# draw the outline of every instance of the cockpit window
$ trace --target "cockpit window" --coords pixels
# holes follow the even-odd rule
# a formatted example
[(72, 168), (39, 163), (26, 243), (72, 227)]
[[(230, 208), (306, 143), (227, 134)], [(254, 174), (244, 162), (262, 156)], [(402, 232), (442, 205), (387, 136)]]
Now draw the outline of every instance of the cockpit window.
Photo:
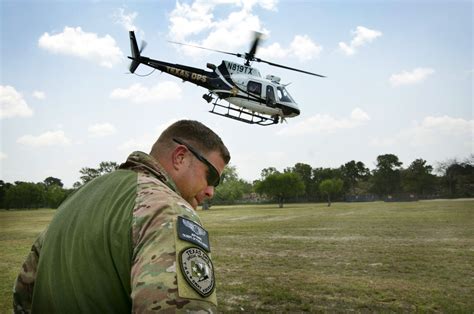
[(295, 102), (287, 91), (284, 87), (279, 86), (277, 89), (277, 91), (278, 97), (280, 102), (288, 102), (293, 103)]
[(247, 85), (247, 89), (249, 93), (255, 94), (260, 96), (261, 94), (262, 88), (262, 84), (254, 81), (249, 81)]

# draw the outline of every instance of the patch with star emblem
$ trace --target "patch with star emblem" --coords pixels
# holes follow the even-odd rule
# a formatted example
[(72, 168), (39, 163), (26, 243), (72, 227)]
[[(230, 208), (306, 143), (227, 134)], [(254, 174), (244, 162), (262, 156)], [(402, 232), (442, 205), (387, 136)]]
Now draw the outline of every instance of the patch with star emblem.
[(211, 295), (215, 287), (214, 271), (212, 262), (205, 251), (197, 247), (191, 247), (181, 251), (179, 258), (181, 270), (184, 277), (190, 286), (203, 297)]

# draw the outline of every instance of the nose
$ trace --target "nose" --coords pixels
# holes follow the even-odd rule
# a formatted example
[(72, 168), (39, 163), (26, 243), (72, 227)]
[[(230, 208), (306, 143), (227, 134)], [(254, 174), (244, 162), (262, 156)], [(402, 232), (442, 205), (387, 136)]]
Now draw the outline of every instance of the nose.
[(204, 189), (204, 193), (207, 198), (210, 199), (213, 197), (215, 189), (214, 186), (208, 186)]

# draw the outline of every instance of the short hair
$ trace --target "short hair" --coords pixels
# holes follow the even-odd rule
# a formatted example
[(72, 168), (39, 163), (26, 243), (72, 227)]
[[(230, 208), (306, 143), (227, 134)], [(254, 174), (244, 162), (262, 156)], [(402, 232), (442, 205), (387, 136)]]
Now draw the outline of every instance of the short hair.
[(189, 144), (203, 152), (208, 153), (214, 151), (218, 151), (226, 164), (230, 161), (230, 154), (220, 137), (209, 128), (200, 122), (192, 120), (181, 120), (174, 123), (164, 130), (151, 149), (150, 155), (157, 156), (174, 146), (173, 138), (179, 139)]

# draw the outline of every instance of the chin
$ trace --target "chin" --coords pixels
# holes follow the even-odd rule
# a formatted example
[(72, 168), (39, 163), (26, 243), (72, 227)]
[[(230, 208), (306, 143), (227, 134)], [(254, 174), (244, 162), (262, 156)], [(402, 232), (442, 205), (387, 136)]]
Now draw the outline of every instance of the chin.
[(190, 203), (194, 210), (195, 209), (196, 211), (197, 206), (201, 204), (201, 202), (200, 202), (196, 199), (194, 198)]

